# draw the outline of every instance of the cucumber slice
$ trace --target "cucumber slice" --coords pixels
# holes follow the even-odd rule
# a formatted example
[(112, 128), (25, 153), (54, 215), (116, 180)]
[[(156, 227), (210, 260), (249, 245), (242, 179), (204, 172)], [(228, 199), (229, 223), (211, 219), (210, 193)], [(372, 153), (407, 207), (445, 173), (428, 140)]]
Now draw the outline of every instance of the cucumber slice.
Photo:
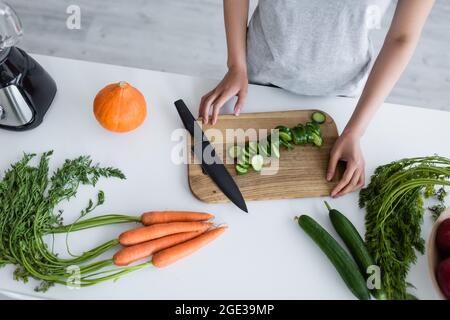
[(237, 175), (243, 175), (247, 173), (248, 172), (248, 168), (245, 167), (239, 164), (238, 163), (235, 167), (235, 168)]
[(302, 145), (306, 145), (308, 143), (308, 139), (306, 131), (306, 129), (303, 125), (302, 135), (300, 137), (300, 144)]
[(312, 121), (313, 121), (318, 124), (321, 124), (325, 122), (326, 121), (326, 117), (324, 113), (316, 111), (316, 112), (313, 113), (311, 117)]
[(264, 159), (262, 155), (254, 155), (251, 159), (251, 164), (252, 166), (255, 171), (261, 171), (262, 168), (264, 163)]
[(310, 130), (320, 136), (321, 136), (321, 130), (319, 124), (313, 122), (309, 122), (304, 125), (308, 128), (310, 128)]
[(268, 143), (267, 139), (263, 139), (263, 140), (259, 142), (258, 146), (258, 150), (259, 154), (263, 155), (265, 157), (269, 157), (270, 155), (268, 151)]
[[(271, 155), (271, 140), (269, 135), (267, 138), (266, 136), (265, 145), (265, 153), (267, 157), (270, 157)], [(264, 155), (264, 153), (262, 152), (260, 153)], [(261, 148), (264, 146), (260, 146)]]
[(228, 149), (228, 153), (231, 158), (235, 159), (239, 157), (241, 155), (242, 151), (242, 147), (238, 146), (232, 146)]
[(290, 132), (290, 128), (286, 126), (282, 125), (278, 125), (280, 126), (275, 127), (275, 129), (280, 131), (281, 132), (291, 133)]
[(238, 164), (244, 167), (248, 168), (250, 164), (249, 163), (249, 158), (250, 157), (246, 156), (243, 152), (242, 155), (238, 158), (237, 163)]
[(293, 135), (293, 143), (296, 145), (301, 145), (306, 144), (307, 141), (306, 137), (305, 126), (304, 128), (303, 124), (292, 129)]
[(277, 158), (280, 158), (280, 154), (278, 145), (274, 144), (271, 144), (271, 155), (272, 155)]
[(292, 144), (288, 142), (284, 141), (280, 139), (280, 141), (281, 145), (282, 145), (289, 150), (292, 150), (294, 148)]
[(280, 140), (276, 141), (271, 141), (269, 146), (268, 147), (268, 152), (270, 156), (275, 156), (273, 157), (279, 158), (280, 156), (279, 148), (280, 142)]
[(250, 155), (253, 155), (258, 153), (258, 142), (256, 141), (249, 141), (248, 145), (249, 147), (249, 151)]
[(320, 135), (321, 135), (321, 129), (319, 124), (314, 122), (311, 123), (311, 124), (314, 128), (316, 132)]
[(250, 157), (250, 154), (249, 149), (247, 144), (243, 149), (243, 152), (242, 152), (244, 156), (249, 157)]
[(312, 143), (317, 146), (320, 147), (321, 145), (322, 147), (323, 141), (322, 137), (316, 134), (317, 133), (312, 133)]
[(312, 144), (314, 139), (314, 136), (312, 135), (316, 134), (314, 130), (311, 126), (306, 125), (305, 128), (305, 134), (307, 141), (307, 143)]
[(292, 140), (292, 136), (285, 132), (281, 132), (281, 130), (279, 133), (279, 137), (282, 141), (287, 142), (293, 141)]
[(288, 142), (292, 141), (293, 137), (292, 134), (291, 129), (285, 126), (277, 126), (275, 129), (279, 131), (279, 137), (280, 139), (285, 141)]

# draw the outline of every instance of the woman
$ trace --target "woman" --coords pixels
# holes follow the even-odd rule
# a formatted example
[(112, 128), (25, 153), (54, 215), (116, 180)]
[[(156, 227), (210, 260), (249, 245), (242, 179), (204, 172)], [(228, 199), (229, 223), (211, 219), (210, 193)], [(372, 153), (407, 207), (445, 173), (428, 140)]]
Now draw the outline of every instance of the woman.
[(215, 124), (221, 107), (234, 95), (238, 97), (234, 110), (236, 117), (244, 105), (248, 82), (277, 86), (304, 95), (323, 95), (360, 96), (352, 116), (332, 149), (327, 174), (328, 181), (333, 178), (338, 161), (346, 161), (346, 169), (340, 181), (332, 191), (331, 196), (340, 196), (356, 190), (365, 184), (364, 159), (360, 147), (360, 140), (374, 114), (387, 97), (407, 65), (419, 40), (422, 29), (433, 6), (435, 0), (398, 0), (396, 10), (383, 46), (377, 58), (373, 58), (369, 34), (370, 29), (376, 26), (389, 5), (390, 0), (260, 0), (247, 29), (249, 0), (224, 0), (224, 9), (228, 56), (228, 72), (218, 86), (201, 98), (199, 114), (205, 124), (209, 122), (208, 115), (212, 112), (211, 123)]

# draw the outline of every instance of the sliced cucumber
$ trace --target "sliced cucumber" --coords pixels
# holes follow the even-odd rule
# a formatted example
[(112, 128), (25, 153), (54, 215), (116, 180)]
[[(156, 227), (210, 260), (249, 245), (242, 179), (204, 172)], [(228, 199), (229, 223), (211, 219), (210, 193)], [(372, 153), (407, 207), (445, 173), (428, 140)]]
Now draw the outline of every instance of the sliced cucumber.
[(248, 168), (250, 164), (249, 163), (249, 157), (247, 156), (243, 153), (242, 152), (241, 156), (238, 157), (237, 164), (238, 164), (244, 167)]
[(307, 143), (307, 140), (305, 128), (303, 125), (300, 125), (292, 129), (293, 135), (293, 143), (296, 145), (303, 145)]
[(271, 151), (272, 145), (271, 141), (271, 137), (270, 135), (266, 137), (266, 143), (267, 141), (266, 148), (267, 156), (270, 157), (271, 157)]
[(247, 158), (243, 158), (242, 161), (241, 161), (237, 164), (240, 165), (240, 166), (248, 169), (250, 166), (249, 160)]
[(244, 156), (249, 158), (250, 156), (249, 148), (247, 144), (243, 149), (243, 152), (242, 153)]
[(276, 158), (280, 158), (280, 155), (279, 148), (278, 144), (274, 143), (271, 143), (270, 155), (276, 157)]
[(280, 125), (274, 128), (277, 130), (279, 130), (279, 132), (283, 132), (290, 133), (290, 131), (291, 131), (289, 127), (282, 125)]
[(305, 124), (305, 127), (310, 129), (313, 132), (320, 136), (321, 135), (321, 131), (320, 127), (317, 123), (311, 122), (309, 122)]
[(313, 144), (314, 136), (313, 136), (315, 133), (314, 129), (310, 126), (305, 125), (305, 133), (307, 141), (308, 142), (306, 143)]
[(248, 172), (248, 168), (245, 167), (240, 164), (237, 164), (235, 167), (235, 168), (237, 175), (243, 175), (247, 173)]
[(253, 155), (258, 153), (258, 142), (256, 141), (249, 141), (248, 145), (249, 147), (249, 151), (250, 155)]
[(289, 150), (291, 150), (295, 147), (289, 142), (287, 142), (285, 141), (280, 139), (280, 141), (281, 145), (282, 145)]
[(326, 121), (326, 117), (324, 113), (317, 111), (313, 113), (311, 117), (312, 121), (314, 121), (316, 123), (321, 124), (325, 122)]
[(242, 151), (242, 147), (238, 146), (232, 146), (228, 149), (228, 153), (231, 158), (235, 159), (239, 157), (241, 155)]
[(264, 157), (261, 155), (255, 155), (251, 158), (251, 162), (252, 168), (256, 171), (261, 171), (262, 168), (264, 163)]
[(280, 140), (276, 141), (272, 141), (272, 137), (270, 135), (270, 149), (269, 154), (274, 157), (279, 158), (280, 156), (279, 147), (280, 149)]
[(288, 142), (292, 141), (293, 137), (291, 130), (291, 129), (285, 126), (277, 126), (275, 129), (279, 131), (279, 138), (284, 141), (287, 142)]
[(320, 147), (322, 146), (323, 142), (323, 140), (321, 136), (316, 134), (317, 133), (312, 133), (312, 143), (317, 146)]
[(263, 139), (263, 140), (259, 142), (258, 146), (258, 150), (259, 154), (260, 154), (265, 157), (269, 157), (270, 155), (270, 153), (268, 151), (268, 143), (267, 139)]
[(284, 132), (279, 132), (279, 137), (282, 141), (287, 142), (288, 142), (292, 141), (292, 136)]
[(320, 124), (314, 122), (310, 122), (310, 124), (314, 127), (317, 132), (321, 133)]

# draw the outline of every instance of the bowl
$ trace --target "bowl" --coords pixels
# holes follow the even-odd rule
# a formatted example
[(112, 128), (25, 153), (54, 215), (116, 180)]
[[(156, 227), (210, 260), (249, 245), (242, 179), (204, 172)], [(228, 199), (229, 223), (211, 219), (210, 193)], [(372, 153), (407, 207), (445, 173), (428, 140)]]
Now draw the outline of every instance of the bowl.
[(442, 213), (433, 226), (428, 240), (427, 251), (429, 271), (433, 286), (441, 299), (446, 300), (446, 298), (442, 292), (437, 281), (436, 274), (439, 262), (441, 261), (439, 253), (437, 248), (435, 238), (436, 240), (436, 235), (438, 227), (442, 221), (446, 220), (446, 219), (450, 218), (450, 206), (446, 211)]

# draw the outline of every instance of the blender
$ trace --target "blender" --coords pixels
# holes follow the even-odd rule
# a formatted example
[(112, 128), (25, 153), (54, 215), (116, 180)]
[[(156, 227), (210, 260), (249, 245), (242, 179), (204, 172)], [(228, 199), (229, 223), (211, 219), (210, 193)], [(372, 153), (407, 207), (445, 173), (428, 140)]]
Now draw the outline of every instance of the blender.
[(22, 25), (17, 15), (9, 5), (0, 1), (0, 129), (22, 131), (34, 128), (41, 124), (55, 96), (57, 90), (55, 82), (39, 63), (38, 63), (24, 51), (15, 46), (19, 41), (23, 34)]

